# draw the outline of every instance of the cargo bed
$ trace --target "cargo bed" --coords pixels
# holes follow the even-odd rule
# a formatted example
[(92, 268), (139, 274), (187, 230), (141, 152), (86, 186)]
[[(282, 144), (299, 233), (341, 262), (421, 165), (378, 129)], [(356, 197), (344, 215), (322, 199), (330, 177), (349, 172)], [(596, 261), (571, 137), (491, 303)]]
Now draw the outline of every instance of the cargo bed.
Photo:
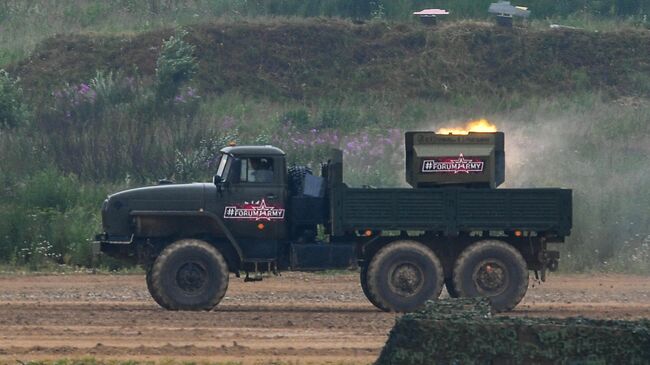
[(453, 188), (409, 189), (375, 189), (349, 188), (342, 184), (332, 190), (331, 203), (331, 218), (335, 234), (357, 230), (410, 230), (439, 231), (449, 235), (473, 231), (511, 231), (516, 230), (533, 231), (562, 237), (570, 234), (572, 210), (571, 190), (551, 188), (547, 189), (475, 189)]

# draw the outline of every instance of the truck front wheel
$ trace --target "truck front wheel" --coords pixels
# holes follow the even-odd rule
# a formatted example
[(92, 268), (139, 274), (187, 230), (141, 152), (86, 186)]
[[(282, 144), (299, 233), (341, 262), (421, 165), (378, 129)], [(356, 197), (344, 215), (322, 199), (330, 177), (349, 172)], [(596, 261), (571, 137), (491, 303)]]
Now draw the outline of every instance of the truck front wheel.
[(466, 248), (457, 259), (454, 266), (453, 275), (454, 286), (461, 297), (489, 297), (493, 310), (500, 312), (512, 310), (522, 299), (527, 291), (528, 283), (528, 271), (526, 262), (518, 250), (512, 246), (504, 242), (496, 240), (483, 240), (475, 243)]
[(413, 241), (397, 241), (387, 245), (378, 251), (370, 261), (367, 273), (367, 289), (371, 297), (377, 302), (376, 306), (384, 311), (409, 312), (418, 309), (428, 300), (435, 299), (440, 295), (444, 282), (444, 275), (442, 265), (435, 253), (423, 244)]
[(150, 291), (158, 303), (163, 303), (165, 308), (175, 310), (210, 310), (218, 304), (224, 296), (227, 289), (229, 278), (229, 271), (225, 259), (215, 247), (204, 241), (189, 239), (184, 239), (175, 242), (164, 249), (156, 259), (150, 273)]

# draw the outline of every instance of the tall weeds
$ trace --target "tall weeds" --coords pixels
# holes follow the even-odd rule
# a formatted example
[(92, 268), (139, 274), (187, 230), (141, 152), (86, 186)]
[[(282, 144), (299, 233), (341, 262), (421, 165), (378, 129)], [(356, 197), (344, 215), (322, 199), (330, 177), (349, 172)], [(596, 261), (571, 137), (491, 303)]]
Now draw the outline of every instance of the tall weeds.
[[(561, 248), (563, 268), (574, 271), (601, 270), (649, 273), (644, 261), (648, 256), (650, 190), (646, 182), (650, 177), (650, 165), (647, 161), (650, 108), (634, 99), (606, 100), (594, 92), (567, 98), (524, 101), (515, 106), (492, 99), (471, 99), (465, 102), (430, 102), (413, 100), (402, 106), (381, 101), (304, 104), (299, 102), (280, 103), (251, 99), (234, 94), (201, 98), (192, 114), (178, 112), (173, 118), (147, 117), (137, 111), (146, 96), (134, 96), (127, 102), (119, 102), (101, 112), (97, 120), (73, 120), (81, 131), (65, 126), (65, 113), (61, 113), (60, 129), (52, 128), (48, 133), (36, 134), (36, 130), (21, 129), (3, 137), (2, 156), (0, 167), (5, 181), (0, 222), (0, 257), (14, 263), (49, 262), (91, 265), (87, 239), (100, 230), (98, 212), (104, 194), (131, 186), (150, 184), (162, 176), (182, 181), (208, 181), (214, 170), (213, 161), (218, 149), (233, 140), (240, 144), (270, 143), (285, 149), (290, 163), (309, 164), (316, 170), (327, 157), (329, 147), (339, 147), (345, 151), (345, 180), (349, 185), (404, 186), (402, 132), (414, 129), (432, 130), (461, 123), (473, 117), (488, 117), (506, 133), (507, 187), (563, 187), (574, 189), (574, 232)], [(15, 160), (35, 161), (35, 168), (25, 168)], [(146, 86), (136, 86), (136, 94), (147, 94)], [(8, 149), (23, 151), (21, 155), (12, 154)], [(340, 111), (333, 118), (332, 107)], [(37, 140), (37, 147), (29, 148)]]

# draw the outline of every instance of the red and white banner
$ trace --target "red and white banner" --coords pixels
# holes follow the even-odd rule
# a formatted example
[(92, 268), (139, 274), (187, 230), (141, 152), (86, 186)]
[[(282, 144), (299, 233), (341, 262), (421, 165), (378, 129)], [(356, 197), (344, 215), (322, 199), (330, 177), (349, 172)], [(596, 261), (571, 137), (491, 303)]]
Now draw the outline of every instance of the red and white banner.
[(268, 205), (263, 198), (261, 201), (251, 202), (244, 202), (243, 204), (231, 206), (226, 206), (224, 212), (224, 218), (229, 219), (252, 220), (258, 221), (263, 220), (271, 221), (272, 220), (284, 220), (285, 208)]
[(458, 158), (452, 157), (444, 157), (433, 159), (426, 159), (422, 161), (421, 173), (453, 173), (455, 174), (460, 173), (479, 173), (484, 171), (484, 161), (476, 158), (465, 158), (461, 152)]

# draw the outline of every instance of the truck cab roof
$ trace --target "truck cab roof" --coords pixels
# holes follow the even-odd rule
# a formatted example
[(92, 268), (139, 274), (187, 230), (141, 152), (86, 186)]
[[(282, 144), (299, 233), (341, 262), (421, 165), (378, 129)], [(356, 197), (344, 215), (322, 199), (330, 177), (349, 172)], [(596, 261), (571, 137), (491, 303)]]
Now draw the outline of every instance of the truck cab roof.
[(284, 151), (276, 147), (268, 145), (263, 146), (231, 146), (223, 148), (220, 151), (223, 153), (237, 155), (251, 155), (274, 156), (282, 156), (286, 155)]

